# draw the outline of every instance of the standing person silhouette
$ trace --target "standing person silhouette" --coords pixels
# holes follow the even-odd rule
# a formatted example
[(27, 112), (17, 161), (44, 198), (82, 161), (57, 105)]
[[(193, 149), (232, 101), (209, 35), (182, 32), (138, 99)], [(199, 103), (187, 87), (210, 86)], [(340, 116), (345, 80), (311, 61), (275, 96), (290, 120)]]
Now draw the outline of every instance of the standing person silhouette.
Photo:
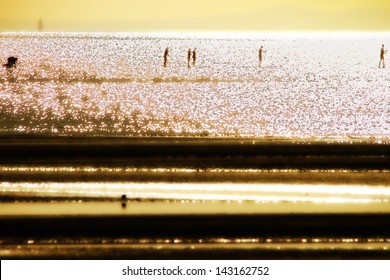
[(187, 59), (188, 61), (188, 69), (190, 66), (191, 57), (192, 53), (191, 48), (189, 48), (188, 51)]
[(168, 47), (167, 47), (164, 52), (164, 67), (168, 66), (167, 65), (167, 60), (169, 55), (169, 51)]
[(196, 50), (197, 50), (195, 47), (192, 53), (193, 62), (193, 66), (195, 66), (196, 62), (196, 58), (197, 54)]
[(385, 55), (387, 52), (388, 51), (384, 49), (384, 44), (382, 44), (382, 46), (380, 50), (380, 55), (379, 68), (381, 67), (381, 63), (382, 63), (382, 67), (385, 68)]
[(263, 48), (263, 46), (261, 46), (259, 50), (259, 66), (261, 66), (263, 59), (263, 52), (266, 53), (266, 52)]

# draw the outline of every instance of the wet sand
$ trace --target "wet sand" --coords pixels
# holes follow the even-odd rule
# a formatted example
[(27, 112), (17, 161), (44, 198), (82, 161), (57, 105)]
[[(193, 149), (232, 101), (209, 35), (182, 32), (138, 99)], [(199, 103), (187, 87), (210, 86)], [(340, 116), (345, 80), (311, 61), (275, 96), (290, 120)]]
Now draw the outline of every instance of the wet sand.
[[(325, 258), (389, 258), (390, 222), (389, 202), (386, 195), (378, 195), (369, 203), (315, 203), (309, 194), (307, 202), (221, 201), (204, 201), (152, 199), (131, 197), (123, 202), (118, 198), (78, 196), (60, 196), (53, 194), (43, 198), (35, 193), (3, 191), (0, 200), (0, 254), (2, 258), (168, 258)], [(320, 140), (278, 139), (249, 139), (245, 138), (229, 139), (187, 138), (129, 138), (39, 137), (9, 136), (0, 138), (0, 181), (8, 184), (45, 183), (50, 193), (50, 186), (54, 183), (71, 184), (84, 183), (148, 183), (155, 182), (169, 184), (252, 184), (256, 185), (273, 184), (296, 187), (306, 184), (312, 186), (327, 185), (333, 187), (344, 186), (387, 189), (390, 185), (390, 143), (364, 139), (324, 139)], [(312, 242), (308, 245), (305, 240), (325, 239), (320, 245)], [(211, 241), (220, 238), (234, 241), (225, 243)], [(173, 241), (166, 245), (158, 243), (163, 239)], [(113, 239), (125, 240), (123, 244), (117, 244)], [(149, 240), (147, 245), (142, 243), (144, 239)], [(263, 240), (273, 240), (271, 245)]]
[(32, 258), (37, 259), (59, 258), (64, 259), (237, 259), (390, 259), (389, 214), (375, 214), (280, 214), (240, 215), (234, 214), (198, 215), (176, 214), (172, 215), (92, 216), (47, 216), (0, 218), (1, 227), (0, 232), (0, 255), (2, 259)]
[(82, 164), (92, 166), (162, 167), (191, 168), (245, 168), (268, 169), (272, 168), (285, 169), (345, 168), (354, 169), (389, 169), (390, 143), (381, 141), (377, 142), (365, 139), (353, 139), (349, 140), (331, 139), (312, 140), (286, 139), (212, 138), (180, 138), (158, 137), (154, 138), (96, 137), (19, 137), (12, 136), (0, 138), (0, 164), (24, 165), (22, 164), (47, 165)]
[(376, 260), (384, 259), (387, 260), (390, 258), (390, 253), (382, 248), (389, 248), (388, 242), (349, 244), (342, 244), (332, 242), (328, 244), (303, 244), (299, 242), (295, 244), (278, 243), (270, 244), (181, 244), (97, 244), (73, 244), (25, 245), (6, 245), (1, 247), (0, 252), (1, 259), (90, 259), (94, 260), (99, 259), (104, 260), (111, 259), (124, 260), (122, 259), (147, 260), (211, 260), (215, 259), (234, 260), (240, 259), (245, 260), (311, 260), (363, 260), (367, 259)]

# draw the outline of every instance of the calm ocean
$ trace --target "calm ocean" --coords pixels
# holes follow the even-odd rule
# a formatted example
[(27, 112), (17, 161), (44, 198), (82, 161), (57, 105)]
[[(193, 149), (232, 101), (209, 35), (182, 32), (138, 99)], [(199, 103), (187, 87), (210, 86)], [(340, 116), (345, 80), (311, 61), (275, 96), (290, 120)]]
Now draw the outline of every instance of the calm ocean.
[[(390, 68), (378, 69), (380, 44), (390, 45), (390, 33), (279, 33), (259, 34), (209, 33), (191, 34), (79, 33), (0, 33), (0, 56), (4, 62), (8, 56), (15, 56), (19, 58), (17, 68), (0, 70), (0, 135), (13, 134), (83, 136), (178, 136), (322, 138), (372, 138), (381, 140), (390, 138)], [(197, 48), (196, 66), (187, 67), (187, 50)], [(258, 62), (258, 50), (263, 45), (266, 50), (261, 68)], [(166, 47), (170, 48), (167, 67), (163, 67), (163, 54)]]

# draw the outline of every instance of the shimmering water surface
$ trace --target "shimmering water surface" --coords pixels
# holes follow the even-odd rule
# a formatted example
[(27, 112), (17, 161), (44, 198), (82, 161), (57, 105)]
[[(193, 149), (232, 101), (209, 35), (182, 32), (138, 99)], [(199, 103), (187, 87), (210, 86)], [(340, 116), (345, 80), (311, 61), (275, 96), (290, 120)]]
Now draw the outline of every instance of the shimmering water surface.
[(173, 201), (187, 203), (195, 203), (211, 201), (219, 201), (240, 203), (244, 202), (257, 203), (288, 203), (307, 202), (317, 204), (335, 204), (340, 203), (344, 207), (348, 204), (381, 204), (384, 210), (390, 207), (390, 189), (385, 186), (341, 185), (334, 186), (325, 184), (310, 185), (306, 184), (275, 184), (254, 183), (250, 184), (208, 183), (182, 183), (178, 184), (157, 182), (146, 183), (126, 182), (122, 183), (116, 182), (98, 182), (84, 183), (80, 182), (64, 183), (49, 182), (45, 183), (16, 183), (0, 182), (0, 190), (3, 195), (13, 195), (33, 198), (55, 198), (68, 197), (83, 200), (104, 197), (108, 199), (119, 199), (123, 193), (131, 200), (144, 200), (148, 201), (159, 200)]
[[(344, 142), (367, 139), (371, 142), (383, 143), (390, 140), (390, 72), (388, 68), (378, 69), (380, 44), (390, 45), (390, 33), (329, 33), (209, 34), (61, 33), (0, 33), (0, 57), (4, 64), (8, 56), (18, 56), (17, 68), (0, 68), (0, 137), (14, 134), (60, 136), (199, 136), (207, 137), (250, 137), (262, 141), (266, 137), (285, 138), (311, 145), (309, 141), (323, 138)], [(368, 235), (369, 229), (361, 229), (361, 237), (344, 234), (319, 237), (303, 230), (303, 236), (290, 237), (291, 232), (283, 232), (281, 237), (266, 236), (250, 231), (236, 238), (227, 236), (189, 239), (178, 236), (143, 238), (132, 237), (131, 232), (118, 236), (84, 236), (89, 230), (70, 236), (56, 235), (50, 223), (61, 217), (93, 216), (102, 219), (107, 216), (172, 215), (203, 215), (207, 218), (216, 215), (272, 215), (317, 214), (317, 218), (324, 214), (373, 214), (381, 217), (390, 213), (389, 169), (329, 170), (255, 169), (213, 167), (202, 169), (165, 166), (163, 158), (159, 167), (126, 166), (129, 162), (115, 161), (114, 166), (89, 165), (95, 158), (80, 160), (66, 165), (46, 163), (42, 161), (29, 160), (12, 166), (12, 157), (7, 163), (0, 163), (0, 217), (6, 222), (17, 223), (19, 218), (33, 219), (48, 216), (48, 232), (33, 235), (19, 231), (19, 238), (4, 235), (0, 237), (0, 257), (9, 258), (91, 258), (155, 256), (159, 252), (165, 258), (180, 256), (180, 252), (209, 259), (213, 251), (220, 257), (230, 252), (236, 259), (242, 256), (264, 256), (278, 252), (309, 256), (311, 251), (341, 256), (360, 252), (360, 256), (388, 256), (389, 237), (376, 234), (381, 227), (374, 227), (373, 235)], [(197, 47), (197, 62), (195, 66), (187, 67), (187, 49)], [(262, 44), (266, 51), (261, 68), (258, 63), (258, 49)], [(167, 67), (163, 67), (163, 53), (166, 46), (171, 49)], [(20, 227), (34, 233), (34, 227), (20, 223)], [(3, 148), (14, 144), (12, 136)], [(353, 155), (345, 161), (354, 161)]]
[[(380, 45), (390, 42), (390, 33), (302, 34), (192, 34), (132, 34), (24, 33), (1, 33), (0, 38), (0, 56), (5, 61), (7, 56), (13, 55), (19, 57), (17, 69), (0, 69), (0, 134), (23, 133), (53, 135), (119, 135), (124, 136), (171, 135), (234, 136), (267, 137), (372, 137), (378, 139), (388, 139), (390, 135), (390, 73), (388, 68), (378, 69)], [(196, 67), (187, 68), (187, 49), (196, 47), (198, 53)], [(258, 66), (258, 49), (263, 44), (266, 51), (262, 67)], [(163, 67), (163, 51), (168, 46), (171, 50), (167, 68)]]

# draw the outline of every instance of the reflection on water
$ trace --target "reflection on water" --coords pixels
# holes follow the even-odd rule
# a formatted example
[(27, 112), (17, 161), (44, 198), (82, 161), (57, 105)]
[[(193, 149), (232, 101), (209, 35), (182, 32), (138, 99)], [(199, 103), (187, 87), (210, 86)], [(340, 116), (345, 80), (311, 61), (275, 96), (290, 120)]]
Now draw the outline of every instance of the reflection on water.
[[(81, 166), (12, 166), (0, 165), (0, 172), (15, 172), (13, 173), (21, 172), (25, 173), (44, 172), (64, 172), (71, 173), (75, 172), (96, 173), (101, 173), (105, 172), (112, 173), (131, 173), (135, 172), (156, 173), (197, 173), (201, 172), (218, 173), (261, 173), (265, 174), (274, 173), (286, 173), (290, 174), (303, 173), (300, 169), (263, 169), (231, 168), (215, 168), (211, 167), (203, 168), (187, 168), (173, 167), (169, 168), (165, 167), (154, 168), (142, 167), (103, 167)], [(337, 175), (334, 173), (356, 173), (360, 172), (349, 169), (310, 169), (304, 171), (308, 173), (331, 173)], [(364, 171), (371, 174), (380, 173), (390, 174), (390, 170), (370, 170)]]
[[(304, 185), (275, 185), (227, 184), (172, 184), (152, 183), (148, 184), (96, 183), (1, 183), (0, 187), (4, 196), (12, 196), (14, 202), (0, 203), (0, 215), (10, 216), (21, 215), (61, 215), (65, 214), (82, 215), (107, 215), (188, 214), (236, 214), (297, 213), (390, 213), (390, 192), (388, 188), (380, 187), (349, 186), (339, 187), (323, 185), (312, 186)], [(126, 201), (120, 200), (122, 193), (128, 197)]]
[[(71, 258), (117, 258), (130, 257), (138, 259), (162, 257), (176, 259), (179, 255), (184, 253), (187, 258), (215, 258), (222, 259), (231, 258), (235, 259), (244, 258), (254, 258), (265, 257), (273, 259), (278, 258), (288, 259), (313, 258), (312, 253), (316, 259), (338, 258), (343, 259), (365, 259), (370, 256), (376, 259), (381, 258), (387, 258), (390, 247), (390, 239), (376, 238), (362, 239), (356, 238), (274, 238), (260, 239), (256, 238), (248, 239), (228, 239), (224, 238), (191, 240), (178, 238), (172, 239), (111, 239), (95, 239), (65, 240), (54, 239), (46, 240), (36, 240), (32, 239), (26, 240), (21, 244), (3, 244), (8, 242), (1, 240), (0, 257), (5, 258), (29, 258), (33, 257), (48, 258), (52, 257)], [(229, 257), (229, 253), (234, 255)]]
[(121, 202), (87, 202), (80, 200), (61, 202), (53, 200), (48, 202), (26, 202), (0, 203), (0, 216), (28, 216), (41, 215), (45, 216), (66, 215), (150, 215), (201, 214), (207, 215), (212, 214), (269, 214), (280, 213), (284, 214), (305, 213), (312, 213), (316, 214), (321, 213), (390, 213), (390, 204), (388, 200), (352, 199), (339, 198), (339, 200), (323, 200), (315, 199), (313, 202), (306, 198), (306, 201), (293, 201), (289, 200), (276, 202), (274, 201), (257, 202), (249, 201), (235, 201), (215, 202), (194, 200), (160, 201), (128, 201), (124, 208)]
[[(389, 139), (389, 77), (387, 69), (377, 70), (379, 45), (390, 38), (389, 33), (372, 33), (335, 35), (311, 34), (240, 34), (224, 34), (121, 34), (7, 33), (0, 36), (0, 57), (16, 54), (19, 59), (17, 69), (0, 79), (0, 133), (23, 133), (53, 135), (119, 135), (123, 136), (158, 135), (180, 136), (187, 135), (215, 136), (320, 138), (325, 137), (372, 137), (376, 139)], [(189, 46), (196, 46), (198, 50), (197, 67), (187, 68), (186, 53)], [(258, 67), (258, 47), (263, 44), (268, 50), (262, 68)], [(172, 49), (167, 68), (162, 67), (162, 52), (168, 45)]]
[(0, 182), (0, 191), (5, 195), (31, 196), (34, 197), (65, 197), (96, 198), (118, 198), (124, 194), (130, 199), (151, 199), (174, 200), (197, 201), (241, 201), (264, 202), (302, 202), (325, 203), (361, 203), (388, 202), (390, 197), (390, 189), (385, 187), (372, 187), (344, 185), (333, 186), (321, 184), (313, 185), (261, 184), (257, 184), (195, 183), (188, 184), (186, 183), (177, 184), (156, 182), (154, 183), (138, 183), (130, 182), (124, 183), (102, 182), (86, 183), (82, 182), (60, 183), (55, 182), (49, 183), (14, 183)]
[[(49, 239), (41, 238), (36, 240), (30, 239), (24, 241), (21, 245), (52, 245), (57, 244), (70, 245), (74, 244), (83, 245), (103, 244), (120, 245), (129, 245), (133, 244), (146, 245), (171, 245), (175, 244), (190, 245), (198, 245), (213, 246), (230, 245), (244, 246), (244, 245), (264, 247), (269, 246), (294, 246), (307, 244), (307, 247), (324, 246), (338, 244), (341, 246), (353, 245), (370, 246), (368, 245), (377, 246), (380, 244), (385, 250), (390, 244), (390, 238), (359, 238), (355, 237), (351, 238), (326, 238), (322, 237), (308, 238), (248, 238), (199, 238), (195, 239), (187, 238), (113, 238), (108, 237), (104, 238), (98, 238), (78, 239), (77, 241), (69, 239)], [(6, 243), (10, 244), (10, 240), (5, 239), (0, 241), (0, 244)]]
[[(377, 143), (388, 142), (390, 136), (388, 87), (390, 80), (387, 69), (377, 69), (379, 45), (390, 38), (390, 33), (345, 34), (341, 36), (315, 34), (300, 36), (281, 34), (227, 36), (223, 34), (128, 34), (0, 33), (0, 56), (18, 55), (19, 66), (0, 75), (0, 135), (20, 134), (59, 136), (173, 136), (244, 137), (281, 137), (309, 143), (320, 138), (347, 141), (354, 138), (369, 139)], [(46, 233), (37, 232), (37, 238), (28, 236), (31, 225), (21, 222), (27, 232), (20, 234), (22, 240), (6, 236), (13, 228), (3, 229), (0, 239), (0, 257), (71, 256), (75, 257), (106, 256), (111, 253), (149, 251), (148, 255), (165, 250), (208, 252), (229, 250), (266, 251), (370, 251), (385, 252), (390, 248), (388, 234), (380, 228), (390, 211), (389, 170), (370, 170), (361, 174), (352, 170), (274, 170), (207, 168), (134, 168), (125, 167), (51, 166), (0, 166), (0, 217), (11, 224), (25, 217), (27, 222), (38, 217), (46, 219)], [(77, 224), (74, 237), (50, 237), (53, 220), (66, 216), (74, 217), (124, 218), (156, 215), (159, 219), (173, 215), (212, 217), (216, 214), (224, 215), (261, 216), (265, 214), (285, 214), (287, 221), (302, 213), (311, 215), (314, 221), (323, 214), (349, 213), (360, 221), (360, 213), (383, 217), (366, 232), (367, 238), (343, 236), (341, 231), (337, 238), (317, 237), (251, 238), (257, 234), (249, 230), (240, 238), (230, 238), (227, 232), (216, 238), (186, 239), (182, 237), (149, 238), (80, 237)], [(196, 46), (198, 50), (197, 66), (188, 69), (186, 59), (187, 46)], [(162, 50), (168, 45), (172, 49), (167, 68), (161, 67)], [(259, 45), (265, 45), (268, 52), (260, 69), (257, 60)], [(283, 236), (289, 236), (291, 232), (282, 232)], [(387, 235), (380, 237), (377, 232)]]
[[(390, 212), (389, 170), (356, 171), (350, 170), (308, 170), (304, 172), (299, 170), (228, 169), (210, 168), (203, 170), (187, 168), (147, 168), (67, 166), (0, 166), (0, 175), (10, 180), (0, 182), (0, 192), (4, 201), (17, 201), (18, 203), (0, 203), (0, 213), (7, 215), (29, 213), (28, 208), (32, 213), (49, 214), (57, 213), (122, 214), (168, 213), (254, 213), (303, 212), (307, 213), (330, 212)], [(119, 202), (125, 202), (129, 207), (121, 207)], [(126, 201), (121, 200), (122, 195), (126, 197)], [(112, 178), (107, 182), (105, 178)]]

